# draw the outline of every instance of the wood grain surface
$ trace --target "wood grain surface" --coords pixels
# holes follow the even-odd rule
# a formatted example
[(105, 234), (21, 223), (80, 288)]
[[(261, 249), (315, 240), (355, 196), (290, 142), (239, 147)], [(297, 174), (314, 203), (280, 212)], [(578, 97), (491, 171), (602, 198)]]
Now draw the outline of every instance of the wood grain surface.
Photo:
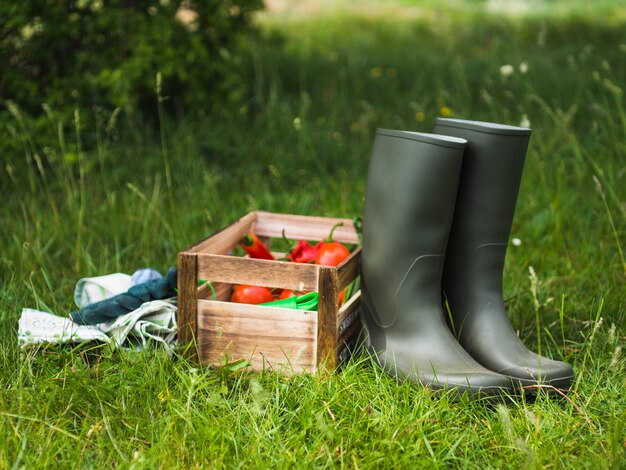
[(338, 305), (337, 272), (336, 268), (321, 267), (319, 275), (318, 319), (317, 344), (317, 365), (324, 363), (328, 368), (334, 368), (336, 364), (336, 357), (335, 350), (337, 342), (337, 321)]
[(313, 373), (316, 369), (316, 348), (317, 312), (308, 312), (216, 301), (200, 300), (198, 304), (199, 321), (198, 330), (201, 363), (221, 366), (226, 358), (229, 362), (240, 359), (250, 360), (254, 369), (271, 368), (297, 372), (305, 370)]
[(193, 360), (197, 360), (197, 351), (195, 345), (197, 337), (197, 290), (196, 286), (197, 272), (197, 259), (195, 255), (186, 253), (180, 253), (178, 259), (178, 273), (177, 277), (178, 287), (178, 341), (183, 351), (187, 351), (188, 357)]
[(340, 218), (307, 216), (286, 214), (279, 214), (260, 211), (256, 211), (256, 220), (253, 226), (254, 232), (261, 236), (281, 238), (283, 229), (287, 238), (297, 240), (301, 239), (315, 241), (320, 241), (325, 239), (334, 225), (340, 221), (344, 224), (337, 228), (333, 235), (334, 240), (344, 243), (355, 244), (359, 242), (353, 223), (350, 219)]
[(303, 291), (318, 291), (318, 274), (320, 267), (316, 265), (280, 261), (264, 260), (230, 256), (205, 254), (198, 254), (198, 275), (200, 279), (237, 284), (246, 284), (259, 285), (274, 288), (285, 288)]

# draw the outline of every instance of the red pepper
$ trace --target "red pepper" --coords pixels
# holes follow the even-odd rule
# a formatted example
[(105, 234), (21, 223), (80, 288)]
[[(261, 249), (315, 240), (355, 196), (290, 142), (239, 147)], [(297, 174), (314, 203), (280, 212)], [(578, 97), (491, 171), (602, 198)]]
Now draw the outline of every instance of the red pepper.
[(266, 247), (261, 242), (258, 237), (254, 234), (250, 233), (242, 238), (240, 241), (240, 245), (248, 254), (251, 258), (271, 260), (275, 259)]
[(295, 262), (302, 263), (308, 263), (314, 261), (317, 257), (319, 249), (322, 243), (321, 242), (314, 246), (310, 245), (307, 241), (303, 240), (299, 240), (294, 248), (290, 252), (288, 256), (289, 259)]

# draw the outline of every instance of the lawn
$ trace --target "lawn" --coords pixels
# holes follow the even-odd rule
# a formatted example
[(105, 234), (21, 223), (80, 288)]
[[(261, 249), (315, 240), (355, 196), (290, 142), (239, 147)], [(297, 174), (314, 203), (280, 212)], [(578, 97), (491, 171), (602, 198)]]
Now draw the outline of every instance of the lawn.
[[(316, 8), (316, 2), (269, 11), (258, 19), (264, 38), (247, 45), (245, 66), (254, 92), (246, 103), (217, 118), (197, 110), (185, 119), (161, 118), (159, 129), (130, 120), (124, 113), (95, 119), (87, 109), (61, 125), (51, 113), (50, 125), (59, 130), (57, 140), (42, 141), (19, 109), (12, 108), (14, 136), (25, 151), (0, 159), (0, 339), (0, 468), (282, 467), (427, 468), (452, 466), (478, 468), (520, 467), (626, 468), (626, 362), (624, 358), (626, 295), (626, 113), (623, 94), (626, 75), (626, 10), (616, 2), (603, 1), (590, 13), (591, 2), (515, 2), (535, 7), (506, 13), (498, 2), (393, 2), (333, 3), (332, 8)], [(350, 218), (361, 213), (369, 154), (377, 127), (429, 131), (438, 115), (529, 125), (533, 131), (512, 232), (521, 242), (508, 248), (504, 284), (511, 322), (529, 347), (547, 356), (571, 362), (577, 375), (567, 398), (540, 396), (535, 400), (520, 397), (507, 405), (453, 400), (383, 375), (366, 356), (357, 356), (336, 373), (284, 376), (273, 373), (228, 372), (202, 368), (155, 348), (141, 353), (90, 345), (19, 350), (16, 324), (23, 306), (64, 314), (72, 310), (73, 285), (82, 277), (152, 266), (165, 272), (182, 249), (253, 209)], [(67, 142), (75, 143), (76, 153), (65, 151)]]

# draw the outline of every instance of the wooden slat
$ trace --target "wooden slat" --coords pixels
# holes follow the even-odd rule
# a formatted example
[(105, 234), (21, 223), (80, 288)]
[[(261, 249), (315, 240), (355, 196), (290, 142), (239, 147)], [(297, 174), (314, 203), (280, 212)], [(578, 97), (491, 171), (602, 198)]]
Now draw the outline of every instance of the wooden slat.
[(196, 287), (197, 259), (195, 255), (186, 253), (180, 253), (178, 259), (178, 273), (177, 277), (178, 285), (178, 341), (182, 348), (188, 352), (190, 359), (197, 360), (197, 351), (195, 343), (197, 336), (197, 289)]
[(338, 303), (337, 272), (336, 268), (330, 267), (321, 267), (319, 274), (318, 322), (317, 343), (317, 365), (325, 364), (328, 368), (334, 368), (336, 365), (336, 355), (335, 351), (337, 339), (337, 307)]
[(360, 274), (360, 263), (361, 247), (359, 247), (337, 267), (338, 273), (338, 287), (339, 291), (343, 290), (350, 283)]
[(236, 246), (241, 238), (252, 231), (252, 227), (256, 219), (256, 212), (252, 211), (234, 223), (224, 228), (187, 249), (186, 252), (201, 253), (227, 254)]
[(298, 372), (305, 370), (312, 372), (316, 370), (316, 346), (317, 312), (307, 312), (215, 301), (199, 300), (198, 304), (199, 318), (198, 332), (201, 362), (221, 366), (226, 355), (229, 361), (241, 359), (250, 360), (254, 369), (260, 370), (264, 367), (279, 368)]
[(347, 324), (347, 326), (341, 333), (338, 337), (337, 344), (338, 347), (341, 347), (347, 343), (348, 345), (361, 325), (361, 323), (358, 317), (354, 317), (354, 320)]
[(309, 264), (254, 259), (239, 257), (218, 255), (198, 254), (198, 275), (200, 279), (230, 283), (259, 285), (274, 288), (286, 288), (301, 291), (318, 291), (318, 274), (320, 266)]
[(359, 242), (353, 223), (350, 219), (340, 218), (320, 217), (284, 214), (280, 214), (258, 211), (256, 214), (256, 221), (253, 226), (253, 231), (259, 235), (270, 237), (282, 237), (283, 228), (287, 238), (299, 240), (300, 239), (318, 241), (325, 239), (334, 225), (338, 222), (343, 222), (343, 226), (338, 227), (335, 231), (333, 235), (334, 240), (344, 243), (355, 244)]
[(348, 301), (348, 302), (341, 307), (338, 313), (337, 321), (336, 325), (338, 337), (342, 335), (343, 331), (345, 331), (353, 322), (358, 321), (357, 314), (358, 316), (358, 308), (360, 304), (361, 296), (361, 292), (359, 289)]
[(335, 351), (337, 364), (338, 365), (345, 359), (340, 356), (345, 355), (347, 360), (348, 355), (347, 348), (353, 346), (362, 323), (357, 319), (357, 321), (352, 322), (344, 332), (338, 338), (336, 347)]
[(351, 297), (347, 303), (343, 305), (339, 311), (337, 321), (337, 342), (336, 349), (337, 365), (341, 364), (347, 356), (348, 352), (345, 346), (350, 346), (359, 330), (361, 323), (358, 317), (361, 298), (361, 291), (359, 290)]

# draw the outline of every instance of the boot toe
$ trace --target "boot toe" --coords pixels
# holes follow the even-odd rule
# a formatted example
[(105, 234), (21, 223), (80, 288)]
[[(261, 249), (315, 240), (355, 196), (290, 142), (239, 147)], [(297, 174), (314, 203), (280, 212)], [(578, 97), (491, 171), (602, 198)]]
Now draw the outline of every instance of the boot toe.
[(479, 372), (465, 373), (451, 373), (432, 377), (422, 375), (420, 378), (421, 382), (432, 388), (448, 390), (456, 389), (459, 394), (467, 393), (471, 396), (483, 396), (506, 395), (512, 392), (511, 384), (507, 377), (486, 371), (483, 373)]
[(510, 377), (514, 384), (528, 391), (537, 390), (543, 387), (553, 387), (559, 389), (568, 389), (572, 384), (574, 377), (574, 373), (572, 367), (568, 364), (564, 362), (547, 359), (542, 357), (540, 363), (530, 363), (513, 366), (499, 371), (499, 373)]
[(379, 353), (375, 356), (380, 366), (390, 375), (411, 380), (433, 390), (442, 391), (453, 391), (453, 395), (460, 396), (466, 393), (473, 398), (492, 396), (505, 396), (515, 392), (509, 377), (497, 373), (484, 368), (476, 363), (469, 363), (459, 360), (452, 364), (445, 360), (436, 361), (415, 359), (421, 356), (408, 356), (402, 353), (393, 354), (391, 359), (388, 351)]

